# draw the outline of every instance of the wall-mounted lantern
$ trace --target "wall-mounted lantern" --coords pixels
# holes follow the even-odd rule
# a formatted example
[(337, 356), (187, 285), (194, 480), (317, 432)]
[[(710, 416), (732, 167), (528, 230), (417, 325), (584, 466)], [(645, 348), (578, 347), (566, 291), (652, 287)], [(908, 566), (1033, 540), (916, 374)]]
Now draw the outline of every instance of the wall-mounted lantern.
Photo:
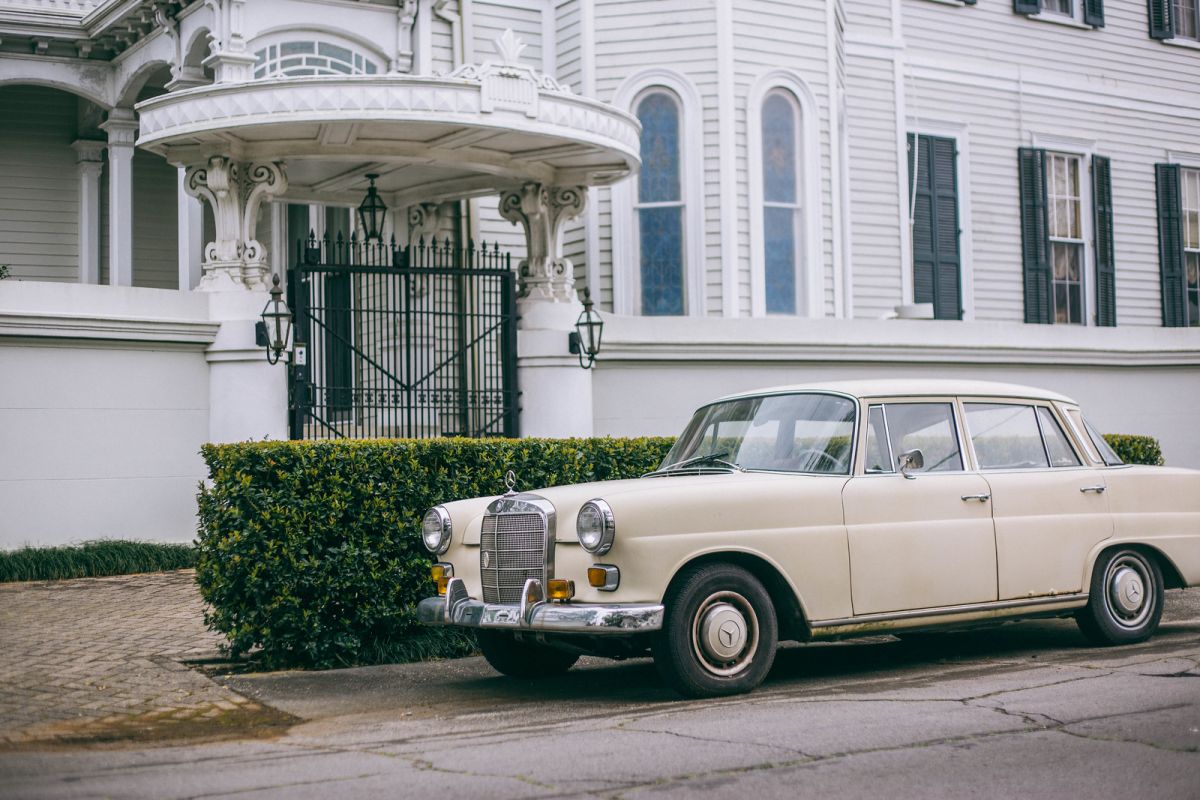
[(600, 351), (604, 322), (594, 309), (588, 288), (584, 287), (581, 294), (583, 305), (583, 310), (575, 324), (575, 330), (569, 334), (569, 353), (578, 355), (580, 366), (585, 369), (590, 369), (594, 364), (595, 357)]
[(275, 274), (272, 278), (271, 298), (264, 307), (260, 321), (256, 323), (256, 336), (257, 344), (266, 348), (268, 363), (273, 365), (279, 362), (282, 354), (287, 347), (291, 332), (293, 315), (282, 298), (283, 292), (281, 288), (279, 275)]
[(366, 174), (370, 182), (367, 194), (358, 208), (358, 215), (367, 240), (382, 240), (382, 234), (387, 207), (379, 195), (374, 182), (379, 176), (375, 174)]

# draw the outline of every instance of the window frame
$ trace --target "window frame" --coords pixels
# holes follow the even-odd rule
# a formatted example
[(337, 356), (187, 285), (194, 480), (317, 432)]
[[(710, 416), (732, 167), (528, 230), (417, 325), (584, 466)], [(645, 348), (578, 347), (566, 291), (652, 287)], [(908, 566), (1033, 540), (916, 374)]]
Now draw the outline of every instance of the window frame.
[[(973, 450), (964, 445), (966, 434), (964, 415), (960, 399), (956, 396), (903, 396), (881, 397), (872, 396), (860, 398), (858, 413), (859, 427), (853, 474), (854, 477), (895, 477), (901, 475), (896, 459), (898, 455), (892, 451), (890, 424), (887, 415), (887, 405), (945, 405), (951, 407), (952, 429), (955, 436), (961, 465), (961, 469), (930, 472), (921, 471), (913, 474), (917, 477), (929, 477), (941, 475), (958, 475), (976, 471)], [(869, 419), (870, 409), (875, 406), (881, 406), (892, 468), (891, 472), (867, 472), (866, 467), (867, 439), (869, 432)]]
[[(964, 396), (960, 398), (965, 436), (970, 445), (971, 461), (975, 472), (988, 473), (1047, 471), (1087, 468), (1090, 458), (1081, 454), (1069, 424), (1064, 424), (1064, 415), (1059, 415), (1054, 403), (1021, 398), (1003, 397)], [(979, 459), (967, 420), (967, 404), (985, 405), (1018, 406), (1032, 410), (1046, 462), (1046, 466), (1009, 467), (984, 467)], [(1050, 451), (1039, 409), (1045, 409), (1058, 424), (1065, 442), (1079, 463), (1068, 465), (1056, 465)]]
[[(1069, 324), (1081, 327), (1095, 327), (1097, 311), (1095, 249), (1095, 228), (1093, 192), (1092, 159), (1097, 154), (1096, 141), (1038, 133), (1032, 133), (1032, 146), (1046, 151), (1046, 174), (1042, 175), (1047, 189), (1046, 227), (1047, 253), (1051, 254), (1053, 239), (1050, 235), (1051, 204), (1050, 193), (1050, 167), (1052, 156), (1073, 156), (1079, 158), (1080, 232), (1082, 236), (1081, 295), (1083, 314), (1081, 323), (1059, 323), (1052, 317), (1051, 324)], [(1051, 255), (1049, 292), (1051, 296), (1051, 310), (1055, 312), (1054, 297), (1053, 261)]]
[[(1195, 214), (1200, 218), (1200, 168), (1180, 164), (1180, 206), (1182, 234), (1185, 307), (1185, 327), (1200, 327), (1200, 313), (1192, 318), (1192, 298), (1195, 294), (1197, 309), (1200, 309), (1200, 284), (1195, 289), (1188, 283), (1189, 261), (1194, 260), (1200, 273), (1200, 219), (1196, 231), (1197, 235), (1194, 241), (1190, 241), (1189, 236), (1193, 231), (1189, 227), (1188, 214)], [(1189, 205), (1189, 200), (1193, 201), (1195, 205)]]
[[(1200, 0), (1169, 0), (1173, 23), (1173, 39), (1166, 41), (1184, 45), (1200, 46)], [(1178, 8), (1183, 3), (1190, 3), (1192, 8), (1195, 31), (1192, 35), (1186, 35), (1179, 30), (1180, 26)]]
[[(614, 105), (635, 116), (638, 103), (653, 91), (663, 91), (673, 96), (680, 105), (680, 170), (681, 196), (684, 202), (682, 245), (684, 303), (682, 316), (705, 316), (707, 304), (705, 273), (703, 172), (702, 107), (699, 92), (685, 76), (673, 70), (655, 67), (631, 74), (618, 88), (613, 99)], [(614, 313), (641, 316), (641, 263), (639, 241), (638, 213), (635, 207), (638, 191), (637, 176), (632, 176), (613, 185), (610, 194), (612, 218), (612, 292)]]
[(819, 108), (814, 95), (801, 75), (792, 70), (776, 69), (760, 75), (746, 95), (747, 141), (750, 241), (750, 293), (751, 317), (767, 317), (766, 304), (764, 184), (762, 158), (762, 108), (768, 96), (776, 92), (784, 94), (792, 103), (797, 116), (796, 134), (797, 202), (800, 207), (795, 264), (797, 299), (796, 314), (771, 313), (776, 317), (824, 317), (825, 301), (823, 242), (821, 229), (822, 201), (820, 194)]
[[(268, 53), (271, 46), (276, 48), (276, 63), (284, 57), (278, 50), (285, 44), (313, 42), (315, 51), (310, 56), (324, 58), (329, 56), (318, 56), (319, 44), (326, 44), (350, 50), (352, 61), (355, 55), (361, 56), (364, 63), (364, 70), (345, 73), (338, 71), (316, 73), (320, 76), (346, 77), (369, 74), (381, 76), (387, 73), (389, 58), (370, 42), (342, 30), (305, 27), (284, 27), (264, 32), (245, 45), (247, 54), (256, 58), (260, 52)], [(253, 81), (268, 80), (288, 77), (286, 73), (269, 72), (262, 77), (252, 77)], [(251, 76), (262, 66), (257, 62), (251, 66)], [(374, 68), (374, 72), (365, 71), (366, 63)], [(270, 56), (266, 55), (265, 61), (270, 64)], [(288, 58), (301, 57), (289, 55)]]

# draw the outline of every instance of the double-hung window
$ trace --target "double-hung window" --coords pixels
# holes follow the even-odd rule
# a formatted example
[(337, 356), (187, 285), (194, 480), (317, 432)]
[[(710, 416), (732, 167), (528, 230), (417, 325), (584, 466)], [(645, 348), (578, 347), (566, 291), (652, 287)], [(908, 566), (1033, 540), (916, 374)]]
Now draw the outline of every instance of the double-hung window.
[(1111, 326), (1116, 324), (1116, 276), (1111, 162), (1107, 157), (1023, 147), (1019, 152), (1019, 190), (1026, 322)]
[[(1056, 21), (1077, 25), (1082, 24), (1097, 28), (1105, 27), (1104, 0), (1013, 0), (1013, 9), (1016, 13), (1023, 14), (1045, 21)], [(1162, 2), (1171, 2), (1171, 0), (1162, 0)]]
[(1048, 153), (1046, 163), (1049, 234), (1054, 322), (1058, 324), (1084, 324), (1083, 281), (1085, 244), (1083, 234), (1082, 200), (1080, 174), (1082, 157), (1070, 154)]
[(1176, 37), (1194, 40), (1200, 40), (1200, 0), (1172, 0), (1174, 7), (1174, 33)]
[(1183, 226), (1184, 264), (1187, 312), (1187, 326), (1200, 327), (1200, 169), (1181, 169), (1181, 191)]

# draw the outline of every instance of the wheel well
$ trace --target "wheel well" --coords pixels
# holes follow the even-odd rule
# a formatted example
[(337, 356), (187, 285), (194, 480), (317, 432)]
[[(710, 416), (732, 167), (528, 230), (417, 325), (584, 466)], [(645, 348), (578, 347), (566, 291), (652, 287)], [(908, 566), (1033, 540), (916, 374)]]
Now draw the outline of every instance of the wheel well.
[[(1182, 589), (1188, 587), (1178, 569), (1170, 559), (1161, 551), (1150, 545), (1139, 543), (1118, 543), (1103, 549), (1097, 554), (1096, 561), (1102, 556), (1110, 551), (1122, 548), (1135, 550), (1144, 554), (1155, 560), (1162, 572), (1164, 583), (1164, 589)], [(1095, 565), (1095, 560), (1093, 564), (1093, 572)]]
[(810, 638), (811, 632), (796, 594), (775, 567), (760, 557), (751, 554), (738, 552), (721, 552), (706, 554), (691, 560), (680, 567), (667, 588), (666, 595), (670, 595), (679, 582), (681, 575), (690, 568), (717, 563), (733, 564), (747, 570), (763, 584), (775, 607), (778, 619), (780, 640), (806, 640)]

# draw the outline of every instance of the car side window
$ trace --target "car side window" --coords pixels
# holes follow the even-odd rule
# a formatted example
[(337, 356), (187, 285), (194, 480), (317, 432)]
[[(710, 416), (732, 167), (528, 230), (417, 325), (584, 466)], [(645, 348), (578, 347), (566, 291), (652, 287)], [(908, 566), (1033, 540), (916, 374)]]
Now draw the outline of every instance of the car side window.
[(1034, 408), (1028, 405), (984, 403), (965, 403), (966, 426), (973, 445), (980, 469), (1002, 469), (1049, 468), (1049, 462)]
[(1037, 412), (1051, 465), (1055, 467), (1063, 467), (1080, 466), (1081, 462), (1079, 458), (1072, 448), (1063, 430), (1049, 409), (1039, 405)]
[(869, 407), (868, 414), (868, 424), (865, 457), (865, 472), (869, 474), (891, 473), (895, 471), (895, 466), (891, 457), (889, 447), (883, 410), (882, 406), (874, 405)]
[(949, 403), (889, 403), (884, 406), (887, 429), (892, 452), (897, 460), (901, 454), (916, 449), (923, 451), (924, 467), (916, 472), (937, 472), (962, 471), (963, 465), (960, 446), (955, 426), (953, 405)]

